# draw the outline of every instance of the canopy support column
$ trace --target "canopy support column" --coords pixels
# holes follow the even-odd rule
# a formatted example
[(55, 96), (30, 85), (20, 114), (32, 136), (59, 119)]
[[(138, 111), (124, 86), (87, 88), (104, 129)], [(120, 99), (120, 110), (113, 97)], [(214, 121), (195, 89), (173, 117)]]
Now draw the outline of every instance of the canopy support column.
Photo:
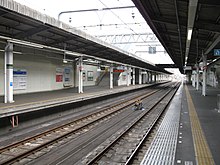
[(196, 64), (196, 90), (199, 90), (199, 66), (200, 65)]
[(203, 80), (202, 91), (202, 95), (205, 96), (206, 96), (206, 76), (207, 72), (206, 74), (207, 70), (207, 55), (205, 55), (202, 51), (203, 65)]
[(132, 84), (135, 85), (135, 69), (134, 67), (132, 72), (133, 72)]
[(139, 71), (139, 84), (142, 84), (142, 73), (140, 72), (142, 72), (140, 68)]
[(82, 73), (83, 69), (83, 62), (82, 64), (83, 59), (81, 56), (79, 59), (79, 82), (78, 89), (78, 93), (83, 93), (83, 77)]
[(110, 66), (110, 89), (113, 89), (113, 68), (114, 67)]
[(5, 81), (4, 94), (4, 103), (12, 103), (14, 102), (13, 97), (13, 45), (12, 43), (8, 43), (5, 48), (5, 67), (4, 74), (5, 78), (4, 76)]
[(130, 84), (130, 67), (127, 67), (127, 86), (131, 85)]

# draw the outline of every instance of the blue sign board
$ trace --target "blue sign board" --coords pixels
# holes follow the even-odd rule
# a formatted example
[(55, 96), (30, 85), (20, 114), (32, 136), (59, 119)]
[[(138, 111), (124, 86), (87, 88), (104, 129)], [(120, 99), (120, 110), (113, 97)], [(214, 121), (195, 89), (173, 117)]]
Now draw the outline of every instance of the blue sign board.
[(214, 56), (220, 56), (220, 49), (214, 49)]

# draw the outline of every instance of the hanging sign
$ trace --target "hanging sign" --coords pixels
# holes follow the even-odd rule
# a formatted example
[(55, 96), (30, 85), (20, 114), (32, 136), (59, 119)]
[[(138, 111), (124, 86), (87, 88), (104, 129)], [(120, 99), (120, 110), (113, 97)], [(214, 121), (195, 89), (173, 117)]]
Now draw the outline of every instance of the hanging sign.
[(124, 72), (124, 70), (120, 69), (113, 69), (113, 72)]
[(220, 49), (214, 49), (214, 56), (220, 56)]

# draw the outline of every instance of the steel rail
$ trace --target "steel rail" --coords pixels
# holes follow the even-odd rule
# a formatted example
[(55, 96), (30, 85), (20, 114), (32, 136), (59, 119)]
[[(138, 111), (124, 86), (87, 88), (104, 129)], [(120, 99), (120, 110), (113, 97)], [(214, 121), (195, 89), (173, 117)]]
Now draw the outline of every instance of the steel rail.
[[(42, 138), (44, 135), (44, 137), (52, 132), (56, 132), (58, 130), (62, 129), (67, 126), (72, 124), (75, 123), (79, 122), (84, 119), (88, 119), (88, 118), (96, 115), (99, 116), (97, 115), (104, 112), (102, 111), (109, 111), (110, 109), (114, 109), (114, 111), (113, 112), (108, 114), (108, 116), (126, 107), (133, 105), (136, 100), (139, 99), (143, 99), (150, 96), (155, 93), (161, 90), (156, 90), (152, 92), (145, 95), (139, 96), (136, 97), (128, 101), (124, 101), (109, 108), (107, 108), (98, 112), (88, 115), (84, 117), (58, 127), (44, 132), (32, 137), (26, 139), (11, 145), (9, 145), (5, 147), (0, 149), (0, 154), (22, 145), (31, 141), (34, 139)], [(61, 136), (57, 137), (51, 141), (49, 141), (31, 149), (27, 151), (17, 155), (12, 158), (12, 159), (1, 162), (3, 164), (11, 164), (21, 159), (26, 157), (32, 153), (41, 150), (41, 149), (53, 144), (59, 140), (61, 140), (67, 136), (71, 135), (74, 132), (78, 131), (84, 128), (89, 126), (87, 125), (91, 125), (96, 122), (102, 120), (102, 118), (107, 117), (105, 116), (101, 117), (100, 117), (94, 121), (88, 123), (82, 127), (77, 128), (70, 132), (66, 133)], [(126, 104), (118, 108), (114, 108), (121, 105), (124, 104)]]
[[(132, 153), (126, 162), (125, 165), (128, 165), (132, 163), (139, 150), (147, 139), (149, 135), (153, 129), (158, 120), (159, 120), (160, 116), (158, 116), (158, 119), (154, 121), (153, 125), (152, 126), (146, 133), (140, 142)], [(174, 93), (173, 94), (171, 98), (167, 104), (165, 108), (166, 109), (170, 103), (176, 92), (177, 92), (178, 88), (176, 88)]]
[[(132, 125), (131, 125), (127, 128), (124, 130), (124, 132), (120, 135), (113, 141), (100, 152), (96, 154), (96, 156), (88, 162), (85, 164), (89, 165), (92, 165), (96, 163), (100, 158), (101, 160), (102, 155), (104, 155), (104, 153), (105, 153), (121, 139), (125, 134), (129, 131), (143, 118), (151, 111), (165, 98), (167, 98), (165, 97), (171, 93), (169, 92), (172, 92), (174, 87), (171, 89), (162, 96), (159, 100), (159, 101), (156, 102), (147, 112), (143, 114), (134, 121)], [(163, 111), (157, 116), (157, 117), (154, 121), (150, 127), (150, 129), (151, 131), (153, 127), (160, 117)], [(149, 130), (148, 132), (145, 134), (149, 134)], [(175, 90), (174, 94), (176, 92)], [(130, 159), (130, 156), (129, 157)]]

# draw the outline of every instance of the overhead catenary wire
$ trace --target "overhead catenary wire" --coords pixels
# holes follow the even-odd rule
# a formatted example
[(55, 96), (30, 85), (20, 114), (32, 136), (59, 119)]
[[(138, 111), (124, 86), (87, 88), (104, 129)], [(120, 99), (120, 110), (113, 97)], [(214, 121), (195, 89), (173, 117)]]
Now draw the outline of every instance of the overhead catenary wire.
[[(135, 34), (138, 35), (138, 33), (130, 27), (128, 23), (124, 22), (114, 11), (110, 10), (113, 15), (114, 15), (125, 25)], [(108, 6), (100, 0), (98, 1), (107, 8), (108, 8)], [(141, 36), (141, 38), (145, 43), (145, 41)], [(149, 45), (147, 46), (151, 47), (153, 46)]]

